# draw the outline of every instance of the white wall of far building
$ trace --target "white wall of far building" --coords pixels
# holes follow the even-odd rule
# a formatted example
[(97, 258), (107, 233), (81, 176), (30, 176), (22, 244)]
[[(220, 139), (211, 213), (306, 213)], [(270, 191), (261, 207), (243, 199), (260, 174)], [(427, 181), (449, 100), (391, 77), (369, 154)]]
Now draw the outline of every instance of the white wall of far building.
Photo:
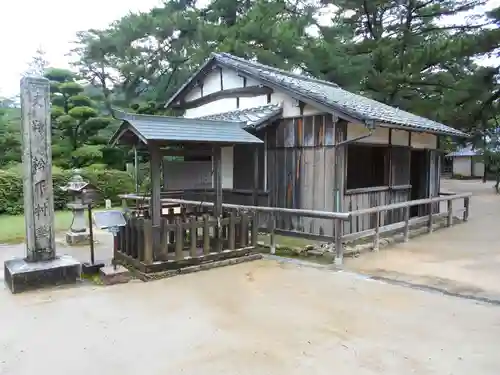
[(469, 156), (453, 157), (453, 166), (452, 171), (453, 175), (458, 175), (466, 177), (482, 177), (484, 174), (484, 163), (476, 158), (473, 158)]

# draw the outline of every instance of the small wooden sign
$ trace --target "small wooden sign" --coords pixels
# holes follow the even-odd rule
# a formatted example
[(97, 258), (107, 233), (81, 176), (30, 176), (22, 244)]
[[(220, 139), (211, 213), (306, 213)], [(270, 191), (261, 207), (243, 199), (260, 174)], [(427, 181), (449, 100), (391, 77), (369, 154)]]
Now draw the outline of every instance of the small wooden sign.
[(112, 211), (98, 211), (93, 213), (93, 220), (96, 226), (100, 229), (106, 229), (114, 227), (121, 227), (126, 225), (126, 220), (121, 211), (114, 210)]

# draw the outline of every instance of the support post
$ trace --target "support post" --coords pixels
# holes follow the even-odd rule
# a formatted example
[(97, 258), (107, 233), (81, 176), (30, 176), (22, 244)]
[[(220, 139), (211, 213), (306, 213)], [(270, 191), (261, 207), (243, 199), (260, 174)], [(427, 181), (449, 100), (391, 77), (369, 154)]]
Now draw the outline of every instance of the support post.
[[(92, 203), (88, 203), (87, 207), (88, 215), (89, 235), (90, 247), (90, 251), (91, 265), (94, 265), (95, 261), (94, 239), (93, 233), (93, 229), (92, 208)], [(114, 236), (115, 241), (117, 237), (118, 236)]]
[(220, 223), (222, 219), (222, 162), (221, 147), (215, 146), (213, 150), (214, 176), (214, 188), (215, 192), (214, 209), (214, 215), (217, 221), (217, 224), (215, 230), (215, 241), (216, 251), (219, 252), (222, 250), (222, 229)]
[(340, 198), (340, 188), (341, 184), (340, 180), (342, 177), (341, 163), (340, 162), (342, 146), (335, 146), (335, 151), (334, 174), (334, 212), (341, 212), (342, 208)]
[(136, 194), (139, 194), (140, 192), (139, 183), (139, 179), (138, 175), (139, 171), (138, 162), (138, 157), (137, 146), (134, 146), (134, 172), (135, 190)]
[(151, 189), (151, 198), (149, 204), (150, 205), (149, 210), (151, 215), (152, 225), (152, 229), (151, 233), (152, 237), (152, 241), (153, 253), (157, 255), (160, 251), (161, 239), (161, 230), (160, 232), (162, 206), (161, 205), (161, 175), (162, 157), (158, 146), (153, 144), (149, 146), (150, 158)]
[(252, 196), (253, 204), (254, 206), (258, 206), (258, 199), (259, 179), (259, 175), (258, 154), (259, 156), (258, 150), (258, 146), (256, 145), (254, 146), (253, 163), (254, 168), (253, 173), (253, 187)]
[(405, 217), (404, 236), (404, 242), (408, 242), (409, 241), (410, 227), (409, 223), (410, 217), (410, 213), (411, 205), (410, 207), (409, 205), (405, 207), (404, 212)]
[(268, 226), (268, 230), (270, 238), (270, 253), (275, 255), (276, 251), (276, 244), (275, 227), (276, 223), (275, 222), (275, 214), (271, 213), (269, 216)]
[(343, 250), (342, 235), (342, 223), (341, 219), (336, 218), (338, 219), (334, 219), (335, 235), (335, 248), (336, 252), (335, 261), (335, 265), (339, 266), (343, 264), (343, 254), (344, 248)]
[(449, 199), (447, 202), (447, 210), (448, 214), (447, 219), (447, 226), (450, 227), (453, 225), (453, 203), (452, 199)]
[(463, 221), (466, 222), (467, 222), (469, 217), (470, 201), (470, 199), (469, 197), (465, 197), (467, 198), (464, 198), (464, 204)]
[(373, 250), (375, 251), (379, 251), (380, 235), (380, 213), (378, 210), (375, 214), (375, 219), (376, 217), (375, 224), (375, 232), (373, 246)]

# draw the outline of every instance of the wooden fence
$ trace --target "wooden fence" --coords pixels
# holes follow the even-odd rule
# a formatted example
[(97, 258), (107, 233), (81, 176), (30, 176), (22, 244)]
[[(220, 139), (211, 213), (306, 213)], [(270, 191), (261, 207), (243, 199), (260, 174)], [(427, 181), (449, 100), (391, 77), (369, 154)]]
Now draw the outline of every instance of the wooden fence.
[[(467, 221), (469, 216), (471, 192), (462, 194), (454, 194), (431, 198), (403, 202), (343, 213), (297, 209), (292, 209), (272, 207), (250, 206), (222, 203), (225, 211), (235, 211), (244, 216), (250, 213), (253, 219), (252, 226), (252, 233), (257, 233), (258, 230), (262, 230), (262, 221), (259, 221), (263, 213), (267, 217), (265, 229), (270, 235), (271, 254), (275, 252), (276, 246), (276, 236), (279, 232), (276, 228), (277, 217), (289, 216), (317, 218), (331, 220), (334, 236), (326, 239), (335, 243), (335, 264), (342, 264), (344, 248), (344, 243), (366, 237), (373, 237), (373, 247), (375, 251), (379, 248), (380, 234), (385, 232), (403, 230), (405, 242), (409, 239), (410, 226), (425, 222), (430, 233), (433, 229), (433, 222), (440, 217), (446, 217), (448, 226), (453, 225), (453, 214), (456, 210), (453, 205), (455, 201), (463, 200), (463, 206), (460, 210), (463, 216), (463, 220)], [(345, 234), (343, 232), (344, 223), (357, 218), (370, 216), (375, 224), (375, 228), (360, 232)], [(185, 207), (198, 208), (209, 208), (213, 207), (213, 202), (205, 202), (166, 198), (161, 200), (163, 204), (178, 205)], [(395, 210), (403, 212), (402, 221), (383, 225), (381, 219), (381, 214)], [(422, 217), (410, 218), (410, 207), (429, 205), (428, 216)], [(140, 199), (142, 198), (132, 195), (123, 195), (122, 199)], [(444, 202), (447, 206), (445, 212), (439, 211), (439, 205)], [(188, 230), (190, 225), (186, 222), (182, 228)], [(252, 242), (256, 240), (256, 235), (252, 234)], [(216, 222), (212, 221), (211, 229), (215, 227)], [(222, 222), (227, 223), (227, 216)], [(174, 228), (169, 225), (164, 228)], [(303, 233), (294, 233), (299, 236)], [(256, 242), (251, 245), (255, 246)]]
[[(462, 194), (447, 194), (440, 197), (416, 200), (375, 207), (367, 209), (349, 212), (352, 218), (369, 215), (374, 217), (375, 223), (375, 227), (372, 229), (343, 236), (343, 242), (350, 241), (365, 237), (373, 237), (373, 248), (376, 252), (379, 248), (380, 234), (386, 232), (403, 230), (404, 238), (405, 243), (409, 240), (410, 226), (423, 223), (427, 225), (428, 232), (432, 232), (434, 223), (437, 218), (446, 217), (448, 227), (453, 226), (453, 214), (454, 212), (453, 202), (457, 200), (463, 200), (463, 208), (454, 211), (462, 211), (462, 221), (467, 221), (469, 216), (470, 208), (470, 201), (471, 193), (464, 193)], [(391, 210), (403, 210), (404, 214), (404, 221), (382, 226), (380, 219), (381, 214)], [(428, 204), (428, 215), (425, 217), (418, 217), (410, 219), (410, 207)], [(447, 205), (445, 213), (440, 211), (439, 205), (445, 201)]]
[(130, 265), (145, 273), (156, 272), (180, 268), (205, 262), (220, 260), (245, 255), (255, 248), (257, 243), (257, 226), (254, 214), (232, 212), (226, 212), (222, 219), (218, 220), (208, 212), (200, 212), (187, 214), (184, 209), (177, 215), (169, 208), (169, 213), (162, 216), (160, 226), (154, 227), (150, 219), (137, 215), (128, 215), (126, 224), (117, 235), (117, 247), (115, 251), (115, 259)]

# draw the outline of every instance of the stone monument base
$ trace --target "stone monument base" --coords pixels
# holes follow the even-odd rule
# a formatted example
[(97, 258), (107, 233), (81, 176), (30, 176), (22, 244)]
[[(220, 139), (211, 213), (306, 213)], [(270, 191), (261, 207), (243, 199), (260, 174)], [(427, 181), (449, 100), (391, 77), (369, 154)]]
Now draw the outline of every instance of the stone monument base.
[(87, 232), (72, 232), (68, 231), (70, 232), (66, 232), (66, 243), (71, 246), (89, 244), (90, 242), (90, 234)]
[(18, 293), (39, 288), (64, 284), (75, 283), (80, 277), (81, 267), (80, 263), (68, 255), (59, 256), (52, 260), (43, 262), (28, 262), (24, 259), (15, 259), (4, 261), (4, 273), (5, 282), (12, 293)]

